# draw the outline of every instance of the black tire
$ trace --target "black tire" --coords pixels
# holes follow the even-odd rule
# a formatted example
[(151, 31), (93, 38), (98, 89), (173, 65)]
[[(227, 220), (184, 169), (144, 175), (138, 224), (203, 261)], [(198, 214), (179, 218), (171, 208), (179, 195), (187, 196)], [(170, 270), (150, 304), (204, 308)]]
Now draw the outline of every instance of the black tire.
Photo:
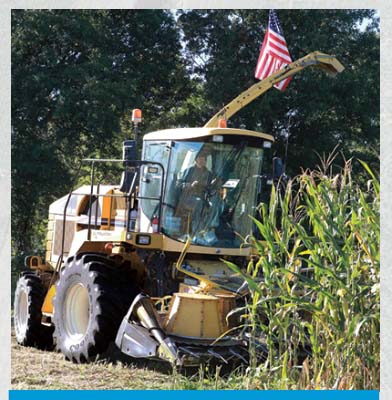
[(45, 296), (46, 291), (39, 276), (33, 273), (26, 273), (18, 280), (15, 293), (14, 304), (14, 326), (16, 339), (19, 345), (36, 347), (40, 349), (53, 349), (53, 328), (41, 324), (42, 314), (41, 310)]
[(55, 327), (54, 335), (57, 343), (57, 347), (67, 359), (80, 363), (91, 361), (95, 359), (106, 351), (110, 343), (114, 340), (121, 321), (136, 294), (129, 281), (125, 278), (122, 270), (106, 257), (98, 254), (85, 254), (81, 256), (69, 258), (56, 285), (56, 294), (53, 301), (54, 307), (53, 319)]

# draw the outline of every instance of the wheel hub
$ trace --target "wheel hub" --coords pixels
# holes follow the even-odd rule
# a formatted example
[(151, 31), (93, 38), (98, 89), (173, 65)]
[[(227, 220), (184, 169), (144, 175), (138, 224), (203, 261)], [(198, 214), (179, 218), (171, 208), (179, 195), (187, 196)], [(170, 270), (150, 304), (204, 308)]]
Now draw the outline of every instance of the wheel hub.
[(19, 334), (23, 334), (26, 330), (27, 329), (28, 309), (28, 296), (26, 291), (22, 290), (20, 293), (16, 312), (17, 312), (16, 325), (16, 329)]
[(82, 283), (77, 283), (70, 286), (66, 294), (64, 305), (64, 310), (65, 330), (70, 341), (77, 343), (81, 341), (87, 331), (89, 320), (89, 315), (90, 303), (87, 289)]

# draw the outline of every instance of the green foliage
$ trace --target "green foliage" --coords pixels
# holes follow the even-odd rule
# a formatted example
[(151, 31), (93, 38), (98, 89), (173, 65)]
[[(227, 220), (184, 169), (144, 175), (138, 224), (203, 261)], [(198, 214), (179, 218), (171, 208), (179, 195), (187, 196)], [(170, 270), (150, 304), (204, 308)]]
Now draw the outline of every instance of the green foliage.
[[(79, 159), (92, 156), (105, 157), (121, 157), (121, 141), (131, 137), (130, 110), (137, 107), (142, 108), (147, 124), (142, 124), (141, 131), (149, 131), (151, 127), (164, 127), (166, 123), (165, 111), (176, 107), (189, 97), (191, 87), (180, 54), (179, 34), (172, 13), (162, 10), (13, 10), (12, 15), (12, 147), (12, 224), (15, 252), (36, 252), (41, 246), (43, 236), (37, 226), (47, 215), (48, 205), (68, 191)], [(40, 238), (37, 249), (35, 242)]]
[[(317, 153), (329, 153), (338, 143), (346, 155), (366, 161), (363, 165), (347, 163), (339, 173), (329, 174), (326, 169), (307, 171), (290, 182), (285, 193), (274, 192), (269, 207), (261, 205), (261, 219), (255, 222), (264, 239), (265, 245), (255, 244), (262, 256), (257, 264), (249, 266), (247, 280), (252, 293), (247, 322), (253, 335), (253, 353), (257, 355), (257, 338), (262, 334), (272, 351), (263, 365), (255, 358), (245, 380), (240, 372), (222, 382), (216, 372), (201, 371), (195, 381), (178, 381), (177, 387), (200, 388), (378, 388), (379, 380), (379, 189), (377, 174), (379, 167), (379, 22), (374, 10), (312, 10), (278, 10), (292, 59), (297, 59), (314, 50), (336, 55), (347, 69), (332, 80), (320, 71), (308, 69), (294, 78), (284, 93), (273, 90), (242, 110), (231, 120), (231, 126), (265, 131), (276, 136), (278, 149), (282, 150), (284, 136), (290, 132), (289, 165), (292, 173), (315, 165)], [(24, 255), (42, 252), (49, 204), (69, 191), (79, 160), (85, 157), (121, 157), (121, 141), (132, 136), (130, 113), (135, 106), (143, 109), (144, 117), (141, 133), (169, 127), (202, 125), (222, 106), (254, 83), (253, 74), (268, 19), (268, 10), (178, 10), (176, 15), (166, 10), (12, 10), (12, 231), (13, 279), (22, 268)], [(313, 355), (296, 369), (302, 350), (310, 341)], [(114, 172), (102, 170), (102, 174), (115, 179)], [(260, 271), (265, 278), (262, 284), (255, 279)], [(368, 26), (358, 29), (366, 19)], [(86, 183), (85, 176), (78, 183)]]
[[(143, 109), (144, 117), (140, 133), (169, 127), (202, 125), (222, 106), (254, 82), (253, 74), (264, 32), (260, 25), (268, 22), (268, 10), (178, 10), (175, 15), (169, 10), (12, 10), (12, 252), (15, 257), (13, 269), (20, 270), (24, 255), (44, 252), (43, 242), (49, 203), (67, 193), (73, 181), (79, 160), (85, 157), (121, 157), (121, 141), (133, 135), (130, 122), (130, 111), (136, 107)], [(350, 157), (354, 155), (366, 161), (374, 171), (378, 171), (379, 121), (379, 22), (374, 10), (282, 10), (278, 12), (293, 60), (315, 49), (335, 54), (347, 69), (334, 80), (315, 70), (308, 70), (294, 78), (284, 93), (273, 90), (244, 109), (233, 118), (232, 126), (260, 130), (277, 135), (277, 148), (282, 148), (282, 140), (290, 124), (289, 164), (291, 172), (314, 165), (315, 155), (312, 150), (328, 153), (337, 143)], [(365, 29), (357, 29), (364, 19), (370, 21)], [(364, 180), (363, 171), (356, 170), (355, 177)], [(103, 171), (108, 177), (116, 179), (114, 172)], [(85, 177), (76, 184), (87, 183)]]
[[(367, 191), (363, 190), (353, 182), (351, 174), (351, 162), (347, 161), (345, 167), (337, 174), (327, 174), (331, 166), (327, 164), (315, 171), (307, 171), (288, 182), (285, 192), (273, 191), (269, 206), (262, 204), (260, 210), (260, 220), (254, 219), (262, 238), (262, 242), (254, 241), (260, 255), (257, 263), (249, 265), (248, 274), (244, 274), (252, 293), (251, 300), (247, 308), (246, 320), (255, 344), (263, 338), (268, 348), (268, 359), (260, 364), (256, 346), (251, 350), (254, 357), (249, 375), (253, 388), (281, 388), (377, 389), (379, 385), (380, 340), (380, 216), (379, 212), (380, 200), (379, 180), (366, 163), (361, 162), (369, 177)], [(262, 274), (263, 280), (256, 279)]]
[[(243, 126), (273, 134), (278, 138), (278, 146), (283, 154), (283, 142), (288, 128), (290, 134), (289, 161), (290, 173), (296, 175), (300, 168), (311, 168), (317, 163), (317, 156), (312, 150), (329, 153), (339, 143), (345, 155), (358, 157), (368, 162), (374, 170), (378, 170), (379, 136), (379, 45), (378, 18), (373, 10), (278, 10), (278, 14), (293, 61), (315, 50), (335, 55), (347, 69), (334, 79), (315, 69), (309, 69), (295, 76), (284, 93), (272, 89), (233, 117), (230, 126)], [(254, 82), (254, 71), (268, 20), (268, 10), (253, 10), (187, 10), (179, 12), (179, 23), (184, 32), (185, 52), (190, 71), (198, 76), (204, 84), (205, 95), (210, 116)], [(363, 29), (358, 28), (365, 19), (370, 23)], [(200, 118), (199, 124), (203, 124), (207, 119)]]

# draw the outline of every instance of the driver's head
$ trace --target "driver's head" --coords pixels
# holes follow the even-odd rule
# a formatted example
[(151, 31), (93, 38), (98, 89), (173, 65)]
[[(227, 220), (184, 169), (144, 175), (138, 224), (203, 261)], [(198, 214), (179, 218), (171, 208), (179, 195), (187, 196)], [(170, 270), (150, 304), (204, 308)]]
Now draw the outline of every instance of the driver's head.
[(201, 168), (206, 166), (206, 154), (202, 154), (202, 153), (196, 156), (195, 162), (198, 167)]

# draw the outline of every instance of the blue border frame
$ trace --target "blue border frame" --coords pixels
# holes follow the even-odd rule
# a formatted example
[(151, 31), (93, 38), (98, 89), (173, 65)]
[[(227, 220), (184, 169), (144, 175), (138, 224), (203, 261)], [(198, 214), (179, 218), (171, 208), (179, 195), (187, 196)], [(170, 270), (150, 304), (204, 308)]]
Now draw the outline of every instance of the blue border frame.
[(379, 400), (379, 391), (365, 391), (313, 390), (303, 390), (293, 391), (275, 390), (257, 391), (235, 390), (202, 391), (192, 390), (169, 390), (165, 391), (157, 390), (122, 390), (88, 390), (84, 391), (72, 390), (9, 390), (9, 400), (54, 400), (79, 399), (87, 400), (91, 399), (98, 400), (120, 399), (121, 400), (130, 399), (134, 400), (138, 399), (149, 400), (169, 400), (186, 398), (186, 400), (200, 399), (205, 400), (238, 400), (242, 398), (249, 400), (311, 400), (315, 399), (320, 400), (338, 400), (343, 399), (354, 400)]

